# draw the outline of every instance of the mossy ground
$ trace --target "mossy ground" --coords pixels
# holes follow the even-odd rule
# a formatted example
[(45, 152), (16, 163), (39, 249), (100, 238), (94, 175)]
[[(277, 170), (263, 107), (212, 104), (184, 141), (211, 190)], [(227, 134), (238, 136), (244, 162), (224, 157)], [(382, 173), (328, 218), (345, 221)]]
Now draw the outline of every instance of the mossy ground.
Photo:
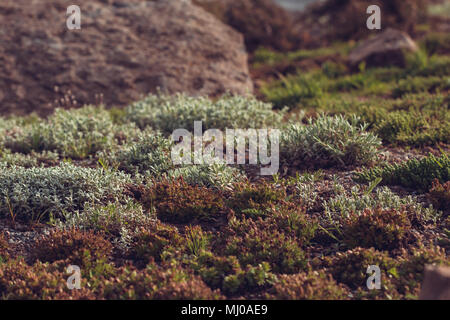
[[(0, 182), (0, 218), (0, 298), (6, 299), (63, 299), (67, 298), (110, 299), (212, 299), (235, 298), (283, 299), (417, 299), (425, 264), (450, 265), (449, 151), (450, 125), (450, 55), (447, 36), (430, 33), (421, 40), (422, 52), (409, 57), (407, 67), (366, 68), (361, 64), (359, 71), (349, 71), (342, 59), (354, 43), (339, 43), (331, 47), (288, 53), (276, 53), (262, 48), (255, 52), (252, 59), (252, 72), (256, 78), (258, 98), (278, 108), (289, 107), (288, 115), (275, 113), (256, 100), (222, 100), (210, 108), (205, 101), (178, 97), (173, 101), (152, 97), (125, 110), (92, 107), (79, 112), (60, 111), (46, 123), (35, 117), (0, 119), (0, 175), (6, 179)], [(292, 148), (287, 147), (278, 176), (260, 177), (251, 167), (238, 174), (230, 168), (205, 168), (197, 172), (185, 170), (171, 176), (167, 142), (163, 136), (171, 132), (170, 116), (191, 126), (196, 118), (216, 109), (211, 126), (228, 127), (237, 121), (239, 128), (279, 124), (280, 117), (296, 119), (298, 131), (286, 135), (283, 143), (300, 142)], [(67, 290), (65, 268), (71, 264), (80, 265), (82, 274), (82, 290)], [(382, 290), (369, 291), (366, 286), (368, 265), (378, 265), (382, 272)], [(227, 113), (227, 103), (238, 103), (257, 116), (241, 118)], [(40, 189), (34, 192), (7, 182), (10, 177), (36, 183)], [(162, 101), (173, 114), (163, 114), (153, 107)], [(338, 147), (351, 138), (355, 145), (345, 147), (344, 157)], [(204, 109), (193, 112), (184, 104), (203, 104)], [(68, 194), (61, 198), (51, 190), (65, 190)], [(89, 190), (79, 190), (81, 176)], [(54, 177), (49, 182), (42, 178), (46, 171)], [(305, 144), (321, 138), (321, 145)], [(155, 134), (153, 129), (162, 131), (163, 137)], [(295, 155), (313, 154), (303, 159)], [(82, 174), (73, 167), (84, 167)], [(319, 124), (330, 119), (329, 126)], [(333, 131), (333, 139), (326, 138)]]

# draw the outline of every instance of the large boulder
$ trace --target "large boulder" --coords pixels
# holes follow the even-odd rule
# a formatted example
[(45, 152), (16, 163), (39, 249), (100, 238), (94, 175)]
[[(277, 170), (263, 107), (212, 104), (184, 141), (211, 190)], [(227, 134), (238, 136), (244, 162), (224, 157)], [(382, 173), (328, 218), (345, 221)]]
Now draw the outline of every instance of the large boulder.
[[(321, 26), (320, 36), (327, 38), (329, 41), (344, 40), (344, 41), (352, 39), (357, 40), (364, 39), (374, 33), (378, 33), (387, 28), (392, 28), (404, 31), (411, 35), (416, 32), (417, 26), (426, 22), (428, 13), (427, 8), (429, 0), (325, 0), (323, 1), (315, 1), (313, 6), (307, 9), (307, 17), (302, 17), (315, 20), (315, 25)], [(366, 26), (367, 19), (370, 15), (366, 13), (367, 8), (372, 5), (376, 5), (380, 7), (381, 11), (381, 24), (382, 30), (369, 30)]]
[(350, 66), (357, 67), (361, 62), (365, 62), (367, 66), (381, 66), (394, 65), (404, 67), (406, 63), (406, 54), (409, 52), (414, 52), (418, 50), (416, 43), (410, 38), (408, 34), (398, 30), (388, 28), (382, 33), (374, 37), (365, 40), (350, 52), (348, 59)]
[(450, 267), (436, 267), (431, 265), (425, 267), (425, 271), (424, 280), (419, 298), (419, 299), (424, 300), (450, 300)]
[(193, 95), (217, 96), (227, 91), (238, 94), (252, 93), (253, 87), (248, 71), (247, 56), (242, 35), (221, 22), (209, 13), (187, 1), (173, 0), (148, 1), (136, 0), (94, 0), (81, 4), (81, 30), (69, 30), (66, 26), (66, 11), (72, 0), (43, 0), (39, 1), (19, 0), (1, 0), (0, 5), (0, 113), (24, 114), (33, 111), (47, 115), (55, 105), (55, 101), (80, 105), (85, 104), (103, 102), (107, 105), (125, 105), (158, 88), (168, 93), (183, 92)]

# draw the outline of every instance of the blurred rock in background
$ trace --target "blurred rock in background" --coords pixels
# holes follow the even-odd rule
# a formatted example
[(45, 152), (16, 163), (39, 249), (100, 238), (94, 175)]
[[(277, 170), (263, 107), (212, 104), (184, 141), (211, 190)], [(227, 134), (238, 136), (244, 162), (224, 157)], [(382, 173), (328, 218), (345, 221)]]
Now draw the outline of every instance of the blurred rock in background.
[[(297, 15), (296, 23), (302, 28), (309, 30), (313, 30), (312, 36), (329, 42), (339, 40), (343, 41), (364, 39), (376, 32), (381, 32), (387, 28), (395, 28), (413, 35), (418, 25), (425, 22), (427, 18), (427, 4), (430, 0), (328, 0), (315, 2), (302, 13)], [(378, 5), (381, 10), (381, 30), (368, 30), (366, 27), (366, 22), (369, 15), (365, 12), (370, 5)]]
[(385, 66), (393, 66), (406, 67), (406, 53), (418, 51), (418, 47), (414, 41), (404, 32), (389, 28), (374, 37), (362, 42), (350, 52), (348, 59), (351, 67), (357, 69), (360, 63), (365, 62), (368, 67)]
[(420, 294), (419, 299), (424, 300), (450, 300), (450, 268), (446, 267), (437, 267), (429, 265), (425, 267), (424, 281), (422, 285), (422, 289)]
[[(243, 34), (248, 50), (252, 52), (259, 47), (265, 47), (280, 51), (288, 51), (303, 48), (312, 48), (327, 45), (335, 41), (361, 40), (390, 27), (412, 34), (416, 31), (418, 25), (427, 21), (427, 4), (431, 1), (443, 1), (439, 0), (329, 0), (322, 1), (315, 0), (192, 0), (195, 4), (200, 5)], [(382, 30), (378, 31), (366, 29), (366, 22), (369, 15), (365, 12), (370, 5), (377, 5), (381, 8), (382, 16)], [(297, 10), (286, 10), (288, 8)]]
[(260, 47), (265, 47), (280, 51), (286, 51), (295, 49), (300, 47), (302, 41), (301, 37), (297, 32), (293, 32), (293, 17), (291, 13), (271, 0), (193, 0), (194, 3), (204, 8), (215, 15), (225, 23), (231, 26), (243, 34), (247, 48), (251, 52)]
[(68, 30), (66, 26), (66, 10), (72, 1), (43, 0), (35, 3), (25, 0), (5, 0), (0, 3), (0, 114), (22, 114), (35, 111), (41, 114), (49, 114), (55, 106), (54, 102), (64, 98), (64, 93), (71, 92), (71, 100), (79, 105), (98, 103), (98, 94), (103, 95), (103, 102), (109, 106), (128, 104), (159, 88), (167, 93), (184, 92), (193, 95), (218, 96), (228, 91), (239, 94), (252, 93), (253, 85), (248, 72), (247, 55), (242, 35), (202, 9), (187, 2), (177, 0), (143, 1), (133, 0), (121, 1), (95, 0), (81, 6), (82, 14), (81, 30)]

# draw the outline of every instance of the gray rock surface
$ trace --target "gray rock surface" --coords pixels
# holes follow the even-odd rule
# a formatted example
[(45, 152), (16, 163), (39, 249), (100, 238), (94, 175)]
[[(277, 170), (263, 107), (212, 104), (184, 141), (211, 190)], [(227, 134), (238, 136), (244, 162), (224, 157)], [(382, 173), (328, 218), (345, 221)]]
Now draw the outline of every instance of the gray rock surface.
[(406, 62), (405, 58), (407, 52), (414, 52), (418, 50), (416, 43), (411, 39), (409, 35), (404, 32), (389, 28), (380, 34), (372, 38), (365, 40), (350, 52), (348, 59), (350, 66), (357, 67), (362, 62), (366, 62), (366, 66), (381, 66), (394, 65), (402, 67), (405, 66)]
[(131, 0), (125, 1), (97, 0), (81, 3), (81, 30), (68, 30), (66, 26), (66, 9), (73, 2), (64, 0), (59, 1), (49, 0), (36, 1), (22, 0), (5, 0), (0, 2), (0, 114), (22, 114), (34, 111), (44, 114), (51, 112), (56, 100), (60, 100), (69, 91), (74, 96), (69, 99), (80, 105), (99, 102), (99, 95), (103, 95), (102, 102), (108, 105), (125, 105), (150, 92), (155, 92), (158, 87), (169, 93), (184, 92), (193, 95), (205, 95), (216, 96), (228, 91), (238, 94), (246, 94), (254, 89), (248, 72), (247, 57), (242, 35), (199, 7), (193, 5), (187, 1), (173, 0), (143, 1)]

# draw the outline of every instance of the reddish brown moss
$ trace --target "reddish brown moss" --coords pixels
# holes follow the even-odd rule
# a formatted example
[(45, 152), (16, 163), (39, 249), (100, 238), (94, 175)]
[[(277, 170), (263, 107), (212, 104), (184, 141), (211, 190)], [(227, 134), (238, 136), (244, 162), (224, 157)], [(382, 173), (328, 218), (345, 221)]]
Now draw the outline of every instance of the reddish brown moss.
[(143, 194), (141, 200), (146, 208), (156, 208), (157, 214), (161, 221), (177, 223), (186, 223), (202, 221), (210, 221), (219, 216), (224, 215), (225, 203), (224, 205), (223, 194), (219, 191), (200, 186), (192, 186), (188, 184), (182, 179), (178, 179), (175, 181), (165, 180), (160, 182), (156, 182), (152, 187)]
[(101, 297), (107, 299), (149, 299), (178, 300), (221, 299), (222, 297), (219, 291), (213, 291), (198, 277), (186, 271), (179, 266), (167, 265), (161, 267), (151, 263), (144, 269), (139, 271), (129, 266), (122, 267), (117, 270), (115, 276), (102, 282), (97, 294)]
[(276, 188), (273, 183), (264, 181), (257, 184), (253, 184), (248, 182), (240, 183), (234, 185), (233, 193), (227, 202), (228, 206), (237, 214), (242, 213), (249, 217), (265, 216), (267, 213), (267, 208), (284, 200), (288, 197), (284, 188)]
[(241, 267), (238, 259), (234, 256), (228, 256), (224, 257), (215, 255), (210, 252), (204, 252), (193, 260), (188, 261), (189, 267), (202, 277), (202, 278), (210, 287), (215, 288), (224, 288), (224, 280), (227, 276), (239, 273), (241, 271)]
[(265, 225), (262, 219), (256, 221), (244, 218), (240, 221), (232, 217), (228, 228), (224, 231), (221, 245), (217, 250), (229, 255), (233, 255), (237, 257), (242, 265), (254, 265), (267, 261), (275, 273), (294, 273), (298, 272), (306, 267), (306, 257), (301, 247), (301, 242), (296, 237), (292, 237), (280, 231), (273, 225)]
[(156, 261), (161, 261), (161, 254), (165, 251), (184, 251), (185, 242), (183, 238), (179, 233), (177, 228), (169, 225), (164, 224), (158, 221), (157, 221), (151, 226), (139, 230), (132, 236), (131, 246), (126, 254), (128, 258), (133, 260), (140, 266), (145, 265), (153, 259)]
[[(420, 285), (423, 280), (423, 273), (425, 264), (444, 265), (450, 265), (450, 261), (447, 257), (445, 251), (441, 248), (433, 246), (427, 248), (422, 245), (418, 247), (414, 247), (409, 251), (405, 249), (392, 259), (386, 252), (381, 252), (372, 248), (368, 249), (358, 248), (342, 253), (338, 253), (334, 256), (325, 258), (322, 265), (326, 267), (337, 281), (345, 284), (355, 291), (355, 299), (416, 299), (420, 290)], [(366, 272), (369, 265), (374, 265), (379, 267), (381, 272), (381, 290), (369, 290), (365, 284), (369, 276)]]
[(270, 267), (267, 263), (263, 263), (256, 266), (252, 266), (248, 265), (246, 268), (242, 268), (238, 260), (235, 256), (217, 256), (210, 252), (204, 252), (195, 259), (188, 262), (191, 269), (202, 278), (205, 283), (212, 288), (218, 288), (223, 292), (229, 296), (244, 295), (250, 292), (254, 293), (261, 290), (267, 289), (276, 278), (270, 271)]
[(106, 260), (110, 257), (113, 248), (110, 242), (99, 235), (91, 231), (83, 231), (76, 229), (61, 230), (56, 229), (51, 231), (48, 235), (44, 236), (37, 240), (32, 249), (30, 254), (33, 261), (49, 262), (51, 263), (56, 261), (63, 260), (69, 264), (77, 265), (81, 267), (88, 265), (98, 260)]
[(238, 227), (239, 230), (241, 224), (246, 225), (251, 220), (259, 229), (266, 230), (276, 230), (280, 233), (283, 233), (290, 237), (294, 238), (301, 246), (305, 246), (314, 238), (318, 225), (317, 219), (313, 218), (307, 214), (305, 208), (298, 203), (285, 201), (284, 200), (279, 202), (276, 204), (269, 204), (266, 206), (264, 215), (258, 215), (255, 217), (248, 218), (248, 214), (240, 214), (230, 215), (234, 218), (232, 225), (231, 223), (232, 229)]
[(355, 214), (345, 221), (342, 230), (344, 238), (344, 243), (350, 247), (348, 248), (363, 247), (368, 248), (373, 247), (379, 250), (390, 250), (404, 246), (408, 238), (411, 225), (407, 212), (401, 210), (399, 211), (390, 209), (384, 210), (377, 208), (375, 209), (367, 209), (361, 214)]
[(279, 280), (275, 283), (273, 288), (268, 295), (268, 298), (280, 300), (344, 300), (349, 298), (349, 291), (344, 286), (337, 284), (331, 275), (322, 270), (317, 271), (312, 271), (289, 275), (283, 275), (279, 276)]
[(10, 260), (6, 263), (0, 264), (0, 298), (4, 299), (19, 300), (32, 300), (63, 299), (96, 299), (95, 295), (88, 289), (86, 289), (86, 281), (82, 279), (82, 288), (78, 290), (69, 290), (67, 286), (67, 280), (70, 275), (62, 272), (60, 266), (53, 264), (44, 264), (38, 262), (31, 266), (26, 263), (22, 258), (15, 260)]
[(262, 225), (267, 227), (273, 226), (279, 231), (297, 239), (302, 246), (308, 245), (314, 237), (318, 226), (317, 220), (308, 215), (305, 208), (298, 203), (290, 202), (283, 202), (279, 205), (270, 207), (268, 210), (268, 217), (264, 220), (259, 220)]
[(437, 265), (450, 266), (450, 259), (448, 258), (444, 249), (438, 246), (431, 245), (426, 247), (422, 244), (412, 248), (408, 252), (405, 248), (399, 258), (398, 275), (398, 280), (403, 291), (414, 291), (418, 292), (423, 279), (425, 265)]
[(432, 183), (432, 186), (428, 194), (430, 200), (436, 208), (443, 210), (445, 210), (447, 215), (449, 214), (450, 208), (450, 181), (445, 182), (447, 183), (442, 184), (438, 181), (440, 180), (435, 179)]
[(38, 262), (30, 266), (22, 260), (11, 260), (6, 263), (0, 264), (0, 297), (4, 299), (184, 299), (188, 300), (197, 299), (218, 299), (223, 298), (218, 291), (213, 291), (198, 277), (178, 266), (168, 265), (161, 267), (151, 263), (144, 270), (138, 270), (131, 266), (112, 269), (110, 274), (98, 273), (98, 268), (90, 269), (85, 273), (95, 275), (95, 279), (81, 276), (81, 289), (69, 290), (67, 286), (67, 281), (70, 274), (66, 274), (58, 263), (46, 264)]

